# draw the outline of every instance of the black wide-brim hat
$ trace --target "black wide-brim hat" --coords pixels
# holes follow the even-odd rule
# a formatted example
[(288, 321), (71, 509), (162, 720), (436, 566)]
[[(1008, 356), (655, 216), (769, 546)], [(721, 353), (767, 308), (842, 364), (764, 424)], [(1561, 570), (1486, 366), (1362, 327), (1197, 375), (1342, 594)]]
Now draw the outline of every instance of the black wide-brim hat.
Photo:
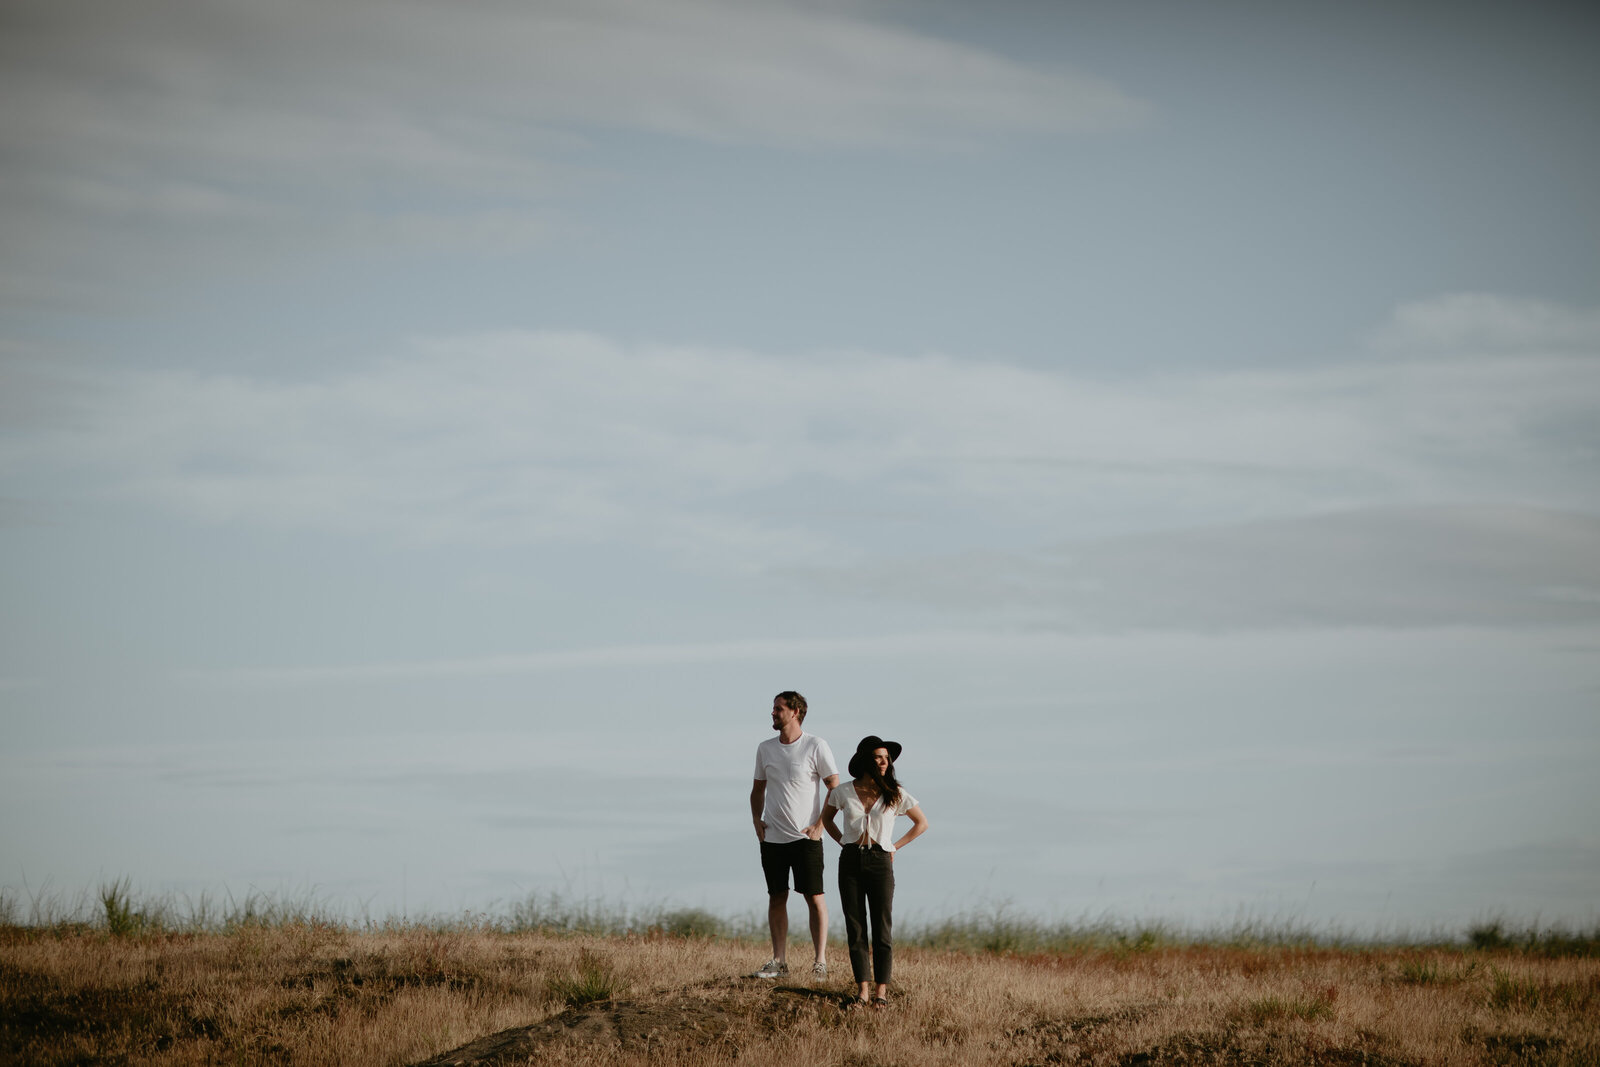
[(891, 763), (897, 761), (902, 751), (902, 745), (894, 741), (886, 741), (875, 735), (868, 735), (859, 742), (855, 753), (849, 760), (847, 769), (852, 778), (860, 778), (869, 776), (869, 769), (872, 765), (872, 753), (879, 748), (884, 748), (888, 751)]

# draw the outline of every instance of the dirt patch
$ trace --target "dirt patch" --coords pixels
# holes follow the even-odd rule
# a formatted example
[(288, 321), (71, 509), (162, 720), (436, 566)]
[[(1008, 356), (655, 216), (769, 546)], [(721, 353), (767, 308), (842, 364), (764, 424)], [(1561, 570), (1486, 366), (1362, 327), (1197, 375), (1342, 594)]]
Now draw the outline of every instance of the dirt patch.
[(649, 1005), (632, 1001), (609, 1001), (571, 1009), (538, 1024), (506, 1030), (484, 1037), (427, 1061), (419, 1067), (471, 1067), (520, 1061), (547, 1045), (564, 1042), (590, 1047), (609, 1047), (630, 1051), (665, 1050), (668, 1046), (703, 1045), (717, 1041), (734, 1021), (729, 1013), (714, 1005), (688, 998), (679, 998)]
[(719, 980), (683, 990), (636, 998), (610, 1000), (568, 1009), (539, 1023), (501, 1031), (426, 1060), (415, 1067), (485, 1067), (522, 1062), (540, 1050), (557, 1043), (663, 1055), (680, 1049), (701, 1048), (725, 1040), (735, 1025), (758, 1016), (763, 1028), (786, 1029), (821, 1015), (837, 1016), (847, 1010), (847, 995), (806, 988), (733, 980)]

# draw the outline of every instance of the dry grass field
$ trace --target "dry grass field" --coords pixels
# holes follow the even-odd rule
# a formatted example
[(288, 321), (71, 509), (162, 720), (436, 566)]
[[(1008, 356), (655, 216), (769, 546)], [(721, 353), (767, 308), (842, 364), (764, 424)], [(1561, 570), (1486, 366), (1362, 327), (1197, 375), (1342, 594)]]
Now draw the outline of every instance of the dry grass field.
[(177, 929), (108, 908), (108, 921), (0, 924), (0, 1062), (34, 1064), (794, 1064), (869, 1067), (953, 1064), (1600, 1064), (1600, 962), (1592, 939), (1517, 944), (1489, 935), (1480, 947), (1331, 947), (1305, 943), (1185, 943), (1153, 936), (1093, 940), (1058, 950), (927, 947), (953, 940), (952, 929), (897, 949), (897, 985), (888, 1009), (851, 1007), (848, 958), (836, 947), (829, 983), (769, 982), (743, 977), (765, 958), (759, 941), (695, 935), (694, 923), (665, 924), (605, 935), (475, 924), (355, 926), (305, 916)]

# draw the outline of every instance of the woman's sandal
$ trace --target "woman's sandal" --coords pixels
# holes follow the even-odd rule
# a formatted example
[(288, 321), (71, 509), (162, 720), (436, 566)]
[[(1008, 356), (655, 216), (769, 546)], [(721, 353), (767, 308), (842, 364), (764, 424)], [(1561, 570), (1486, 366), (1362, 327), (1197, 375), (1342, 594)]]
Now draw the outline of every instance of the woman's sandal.
[(871, 1005), (875, 1008), (887, 1008), (889, 1004), (887, 997), (883, 996), (874, 996), (871, 1001)]

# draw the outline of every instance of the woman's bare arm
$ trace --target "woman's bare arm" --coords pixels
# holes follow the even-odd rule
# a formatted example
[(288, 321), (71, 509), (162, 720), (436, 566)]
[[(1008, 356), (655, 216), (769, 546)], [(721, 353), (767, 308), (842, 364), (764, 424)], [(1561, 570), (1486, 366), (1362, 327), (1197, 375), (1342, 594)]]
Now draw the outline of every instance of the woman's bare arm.
[(911, 827), (894, 846), (896, 852), (928, 830), (928, 821), (919, 805), (910, 809), (905, 813), (912, 823)]
[(821, 818), (822, 824), (827, 833), (838, 843), (842, 845), (842, 833), (834, 821), (839, 810), (830, 803), (824, 806)]

